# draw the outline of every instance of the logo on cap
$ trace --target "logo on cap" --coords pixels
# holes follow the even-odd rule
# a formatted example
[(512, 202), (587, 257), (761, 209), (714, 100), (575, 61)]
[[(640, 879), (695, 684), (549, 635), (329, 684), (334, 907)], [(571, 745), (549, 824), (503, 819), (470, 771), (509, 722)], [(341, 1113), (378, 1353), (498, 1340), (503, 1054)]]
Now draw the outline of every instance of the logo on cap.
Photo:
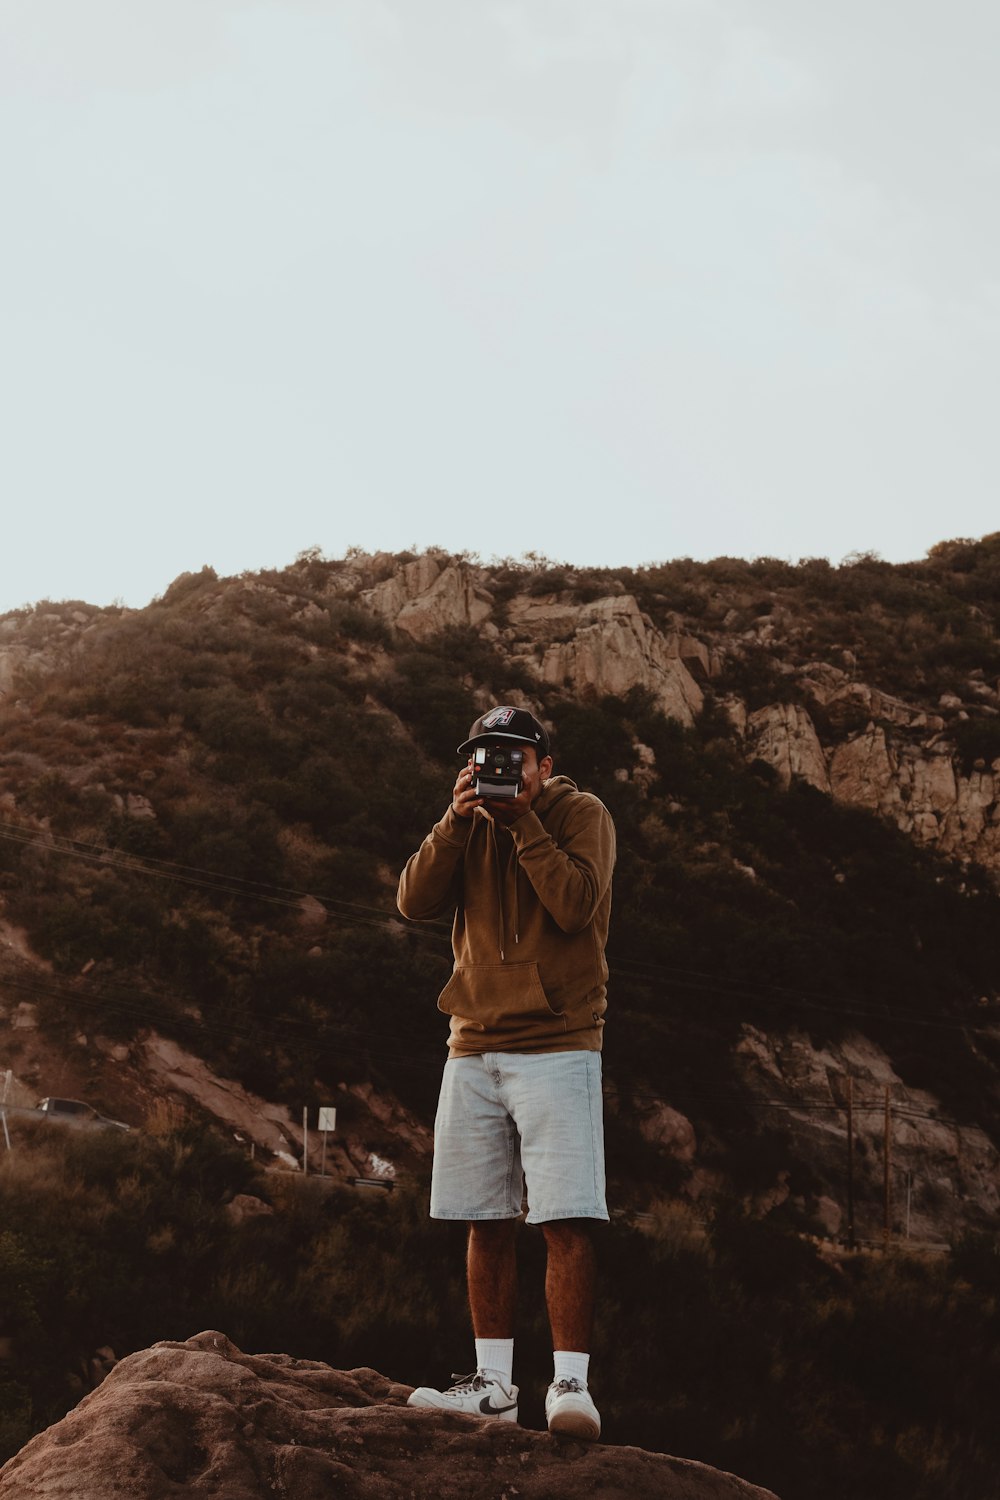
[(494, 729), (505, 726), (510, 723), (514, 716), (516, 709), (509, 707), (499, 707), (490, 711), (482, 720), (482, 729)]

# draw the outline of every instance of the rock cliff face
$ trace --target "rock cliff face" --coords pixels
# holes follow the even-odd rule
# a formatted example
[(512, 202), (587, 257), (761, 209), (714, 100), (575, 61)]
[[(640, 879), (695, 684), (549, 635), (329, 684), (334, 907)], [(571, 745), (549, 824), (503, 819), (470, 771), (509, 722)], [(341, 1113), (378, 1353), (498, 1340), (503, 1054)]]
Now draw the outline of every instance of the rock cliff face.
[(496, 637), (498, 627), (490, 621), (492, 597), (473, 569), (462, 563), (447, 563), (431, 554), (426, 554), (420, 558), (404, 565), (389, 578), (362, 593), (361, 600), (390, 624), (415, 640), (420, 640), (451, 627), (477, 628), (490, 637)]
[[(906, 702), (858, 680), (830, 662), (814, 661), (788, 671), (789, 688), (800, 701), (780, 701), (750, 712), (737, 696), (724, 704), (751, 757), (772, 764), (784, 786), (801, 779), (841, 802), (884, 816), (917, 841), (951, 857), (976, 861), (1000, 876), (1000, 760), (962, 774), (949, 729), (967, 715), (962, 698), (953, 694), (931, 707)], [(470, 628), (500, 641), (511, 657), (545, 683), (571, 686), (574, 692), (622, 695), (637, 686), (647, 690), (666, 714), (689, 726), (704, 704), (702, 684), (710, 682), (748, 644), (779, 639), (780, 618), (748, 634), (714, 628), (701, 640), (679, 628), (663, 631), (626, 592), (577, 604), (568, 593), (517, 594), (502, 608), (496, 606), (488, 569), (430, 554), (395, 568), (388, 577), (361, 592), (360, 598), (391, 626), (419, 641), (448, 627)], [(980, 712), (994, 712), (995, 692), (980, 683), (970, 699)], [(350, 582), (391, 560), (359, 558)]]
[[(420, 641), (448, 628), (469, 628), (490, 639), (501, 638), (513, 659), (528, 666), (544, 682), (558, 684), (569, 682), (582, 692), (624, 693), (637, 684), (650, 690), (667, 713), (689, 724), (702, 705), (703, 695), (682, 657), (680, 636), (664, 636), (640, 610), (633, 596), (622, 594), (577, 605), (556, 594), (515, 597), (504, 612), (498, 612), (485, 570), (427, 554), (398, 568), (392, 575), (360, 593), (361, 601), (403, 634)], [(691, 659), (697, 663), (700, 655), (695, 647)], [(503, 613), (503, 625), (494, 617)]]
[(0, 1471), (3, 1500), (162, 1500), (180, 1494), (236, 1500), (263, 1500), (278, 1495), (314, 1500), (334, 1495), (366, 1500), (547, 1500), (554, 1495), (669, 1500), (776, 1500), (772, 1493), (698, 1463), (632, 1448), (559, 1442), (507, 1422), (412, 1410), (404, 1404), (410, 1389), (367, 1369), (344, 1372), (282, 1355), (245, 1356), (223, 1334), (208, 1332), (182, 1343), (159, 1343), (120, 1362), (100, 1387), (60, 1422), (34, 1439)]
[(640, 610), (632, 595), (619, 595), (580, 605), (564, 604), (555, 595), (537, 599), (515, 598), (508, 611), (510, 624), (504, 634), (515, 656), (530, 666), (543, 681), (558, 685), (570, 683), (577, 692), (623, 694), (636, 685), (649, 690), (666, 714), (690, 726), (703, 704), (703, 694), (681, 657), (679, 635), (664, 636)]
[[(1000, 761), (978, 767), (965, 775), (958, 766), (954, 744), (942, 731), (901, 738), (883, 721), (872, 720), (862, 729), (824, 749), (808, 711), (799, 705), (777, 704), (757, 711), (747, 719), (747, 753), (773, 765), (785, 787), (798, 778), (833, 796), (838, 802), (870, 811), (891, 821), (917, 842), (934, 848), (943, 855), (977, 862), (1000, 878)], [(910, 730), (927, 726), (927, 716), (912, 708)]]
[[(984, 1131), (973, 1125), (959, 1126), (939, 1117), (938, 1101), (929, 1093), (903, 1084), (883, 1050), (860, 1032), (835, 1045), (817, 1046), (800, 1030), (772, 1036), (747, 1025), (737, 1048), (738, 1070), (755, 1097), (771, 1101), (771, 1125), (792, 1130), (815, 1175), (828, 1186), (809, 1205), (817, 1232), (837, 1237), (846, 1233), (844, 1193), (847, 1143), (847, 1080), (852, 1079), (851, 1099), (855, 1140), (854, 1160), (857, 1237), (877, 1240), (884, 1225), (883, 1184), (886, 1107), (888, 1103), (892, 1194), (888, 1218), (893, 1238), (944, 1247), (968, 1230), (992, 1230), (1000, 1210), (1000, 1155)], [(767, 1201), (747, 1205), (763, 1213), (792, 1197), (787, 1181), (778, 1181)], [(795, 1206), (808, 1211), (804, 1200)]]

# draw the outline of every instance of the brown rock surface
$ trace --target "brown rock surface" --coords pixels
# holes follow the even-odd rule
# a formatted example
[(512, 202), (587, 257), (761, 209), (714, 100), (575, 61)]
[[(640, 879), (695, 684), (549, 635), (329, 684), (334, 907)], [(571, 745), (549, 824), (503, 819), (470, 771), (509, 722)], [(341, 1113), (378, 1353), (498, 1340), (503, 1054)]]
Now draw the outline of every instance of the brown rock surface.
[(800, 704), (781, 703), (763, 707), (748, 717), (747, 734), (752, 754), (773, 766), (783, 788), (787, 789), (794, 780), (802, 780), (829, 794), (830, 782), (822, 747), (809, 714)]
[(632, 1448), (560, 1442), (510, 1423), (408, 1409), (404, 1403), (410, 1389), (367, 1369), (344, 1372), (282, 1355), (244, 1356), (223, 1334), (206, 1332), (183, 1343), (159, 1343), (120, 1362), (100, 1387), (57, 1424), (35, 1438), (0, 1470), (1, 1500), (162, 1500), (179, 1495), (237, 1500), (292, 1496), (297, 1500), (405, 1500), (550, 1500), (550, 1496), (653, 1500), (775, 1500), (771, 1493), (700, 1464)]
[(569, 680), (577, 693), (597, 692), (623, 695), (637, 685), (648, 689), (665, 715), (690, 726), (703, 706), (704, 695), (679, 654), (679, 636), (664, 636), (640, 610), (634, 597), (628, 594), (597, 599), (588, 604), (576, 605), (519, 600), (512, 601), (508, 611), (514, 629), (528, 634), (537, 653), (534, 665), (543, 681), (558, 684)]
[(482, 582), (482, 573), (463, 563), (445, 564), (442, 559), (425, 555), (398, 569), (392, 576), (363, 594), (365, 603), (388, 622), (415, 640), (423, 640), (449, 627), (471, 627), (488, 636), (495, 637), (498, 630), (489, 620), (492, 609), (491, 595)]
[[(940, 1118), (936, 1096), (903, 1081), (884, 1049), (858, 1031), (822, 1044), (795, 1028), (777, 1036), (744, 1023), (733, 1057), (746, 1085), (763, 1106), (762, 1117), (775, 1126), (793, 1123), (796, 1141), (807, 1151), (811, 1165), (828, 1182), (839, 1182), (848, 1138), (842, 1080), (852, 1079), (855, 1111), (856, 1182), (868, 1207), (858, 1213), (860, 1236), (874, 1237), (882, 1227), (884, 1100), (888, 1091), (892, 1116), (892, 1161), (897, 1183), (912, 1183), (912, 1204), (903, 1190), (895, 1193), (891, 1207), (893, 1234), (943, 1248), (969, 1230), (988, 1233), (1000, 1214), (1000, 1152), (983, 1128)], [(828, 1225), (837, 1217), (836, 1204), (820, 1199), (815, 1208), (818, 1223)], [(816, 1100), (826, 1094), (832, 1107), (825, 1112), (802, 1106), (802, 1098)]]

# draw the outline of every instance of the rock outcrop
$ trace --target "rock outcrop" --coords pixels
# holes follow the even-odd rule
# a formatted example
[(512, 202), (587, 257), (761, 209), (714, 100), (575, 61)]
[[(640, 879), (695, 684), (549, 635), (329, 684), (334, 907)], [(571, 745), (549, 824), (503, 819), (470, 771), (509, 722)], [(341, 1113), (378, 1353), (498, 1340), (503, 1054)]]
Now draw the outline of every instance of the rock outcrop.
[[(940, 854), (976, 862), (1000, 875), (1000, 760), (964, 775), (956, 760), (954, 745), (936, 728), (926, 737), (897, 737), (884, 720), (869, 721), (864, 728), (824, 748), (805, 706), (778, 702), (748, 715), (745, 728), (747, 754), (772, 764), (785, 788), (797, 779), (809, 783), (841, 803), (875, 813), (891, 821), (920, 844), (933, 846)], [(909, 730), (924, 728), (927, 717), (910, 708)]]
[[(141, 1043), (141, 1060), (146, 1077), (155, 1083), (157, 1091), (204, 1112), (272, 1155), (287, 1167), (299, 1169), (304, 1142), (302, 1123), (292, 1118), (287, 1106), (263, 1100), (236, 1081), (214, 1073), (204, 1061), (172, 1040), (150, 1031)], [(357, 1104), (355, 1125), (328, 1138), (322, 1158), (327, 1176), (342, 1180), (371, 1173), (374, 1158), (365, 1137), (389, 1134), (409, 1159), (430, 1157), (432, 1132), (392, 1096), (377, 1092), (369, 1082), (343, 1084), (343, 1093), (352, 1095)]]
[(0, 1471), (2, 1500), (163, 1500), (180, 1494), (224, 1500), (270, 1500), (276, 1495), (315, 1500), (336, 1496), (367, 1500), (546, 1500), (554, 1496), (647, 1500), (776, 1500), (769, 1492), (698, 1463), (636, 1449), (558, 1441), (507, 1422), (408, 1409), (405, 1402), (410, 1389), (366, 1368), (347, 1372), (281, 1355), (245, 1356), (221, 1333), (206, 1332), (183, 1343), (159, 1343), (118, 1363), (100, 1387), (56, 1425), (36, 1437)]
[(468, 565), (445, 560), (428, 553), (404, 565), (389, 578), (362, 593), (361, 599), (372, 610), (409, 637), (419, 641), (451, 627), (474, 628), (491, 637), (497, 636), (497, 627), (489, 619), (492, 608), (492, 595)]
[(272, 1104), (252, 1094), (239, 1083), (215, 1075), (205, 1062), (170, 1039), (151, 1031), (142, 1043), (143, 1061), (149, 1077), (155, 1080), (158, 1091), (194, 1104), (228, 1125), (289, 1166), (297, 1167), (297, 1153), (301, 1146), (301, 1130), (291, 1118), (286, 1107)]
[(865, 731), (833, 750), (830, 763), (831, 789), (837, 800), (882, 814), (920, 843), (933, 845), (941, 854), (973, 860), (1000, 874), (1000, 761), (963, 775), (955, 763), (951, 744), (936, 738), (925, 744), (892, 744), (881, 725), (869, 724)]
[(690, 726), (703, 704), (703, 693), (695, 678), (707, 680), (717, 665), (706, 645), (690, 636), (660, 632), (630, 594), (620, 593), (579, 605), (563, 594), (517, 595), (510, 601), (503, 630), (495, 619), (494, 597), (485, 569), (442, 555), (430, 553), (396, 567), (392, 574), (360, 592), (360, 601), (401, 633), (419, 641), (452, 627), (469, 628), (493, 640), (501, 634), (512, 657), (529, 666), (541, 681), (556, 684), (570, 681), (579, 692), (623, 694), (637, 685), (648, 689), (667, 714)]
[[(514, 653), (532, 666), (543, 681), (558, 685), (569, 681), (576, 691), (622, 695), (637, 686), (648, 689), (666, 714), (689, 726), (703, 705), (703, 693), (681, 656), (682, 637), (665, 635), (655, 628), (630, 594), (601, 598), (587, 604), (573, 605), (553, 595), (539, 599), (517, 597), (508, 610), (510, 625), (507, 635)], [(701, 664), (701, 658), (691, 650), (691, 641), (685, 638), (688, 660)]]
[[(771, 764), (784, 788), (802, 780), (840, 802), (887, 817), (919, 843), (931, 845), (947, 856), (973, 860), (1000, 874), (1000, 762), (962, 775), (948, 731), (951, 718), (965, 714), (961, 697), (946, 694), (933, 710), (881, 691), (829, 662), (811, 661), (787, 670), (802, 701), (773, 703), (749, 713), (741, 698), (731, 695), (720, 700), (738, 734), (744, 736), (747, 756)], [(570, 591), (515, 594), (500, 611), (488, 568), (432, 551), (403, 564), (387, 556), (356, 559), (349, 581), (365, 580), (358, 599), (401, 633), (419, 641), (450, 627), (466, 628), (499, 640), (511, 659), (543, 683), (569, 687), (578, 695), (625, 694), (637, 686), (646, 690), (666, 715), (689, 727), (704, 705), (703, 686), (718, 678), (729, 653), (738, 659), (740, 645), (724, 617), (721, 638), (699, 639), (679, 628), (660, 628), (624, 590), (581, 604)], [(976, 702), (998, 696), (983, 684), (971, 685)], [(777, 617), (765, 622), (773, 636)], [(816, 727), (822, 717), (825, 744)], [(759, 645), (761, 629), (749, 633)]]
[[(826, 1184), (827, 1191), (817, 1190), (815, 1202), (798, 1202), (800, 1212), (813, 1214), (816, 1231), (836, 1236), (844, 1232), (843, 1211), (847, 1170), (847, 1079), (851, 1079), (855, 1142), (856, 1221), (859, 1238), (877, 1239), (883, 1230), (885, 1107), (889, 1104), (891, 1159), (891, 1230), (894, 1238), (945, 1247), (970, 1230), (991, 1231), (1000, 1212), (1000, 1155), (983, 1129), (942, 1118), (938, 1100), (928, 1092), (904, 1085), (882, 1048), (859, 1032), (837, 1043), (816, 1044), (798, 1028), (783, 1034), (768, 1034), (746, 1024), (735, 1052), (738, 1071), (754, 1096), (763, 1101), (762, 1116), (779, 1129), (793, 1124), (796, 1141), (818, 1183)], [(787, 1181), (778, 1181), (763, 1199), (747, 1206), (764, 1213), (792, 1196)]]

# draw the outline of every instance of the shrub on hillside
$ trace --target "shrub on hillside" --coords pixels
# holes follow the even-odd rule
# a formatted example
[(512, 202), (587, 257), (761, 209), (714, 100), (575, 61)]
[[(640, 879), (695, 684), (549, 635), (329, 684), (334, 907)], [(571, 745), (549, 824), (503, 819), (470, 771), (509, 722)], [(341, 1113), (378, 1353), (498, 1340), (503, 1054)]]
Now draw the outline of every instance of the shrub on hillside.
[[(680, 1205), (660, 1209), (642, 1232), (619, 1221), (603, 1229), (595, 1374), (608, 1440), (675, 1452), (742, 1474), (783, 1494), (838, 1500), (845, 1494), (892, 1500), (987, 1494), (999, 1457), (994, 1416), (1000, 1385), (996, 1301), (968, 1279), (969, 1255), (958, 1269), (901, 1257), (866, 1257), (831, 1265), (805, 1239), (731, 1211), (706, 1224)], [(161, 1339), (184, 1339), (203, 1327), (219, 1327), (245, 1349), (274, 1349), (346, 1368), (369, 1364), (403, 1380), (441, 1382), (449, 1372), (432, 1351), (458, 1347), (468, 1336), (462, 1277), (462, 1227), (428, 1221), (423, 1186), (404, 1188), (376, 1202), (289, 1177), (257, 1175), (245, 1154), (189, 1126), (160, 1135), (19, 1134), (17, 1152), (0, 1158), (0, 1204), (8, 1227), (0, 1235), (0, 1276), (5, 1334), (15, 1340), (17, 1377), (0, 1386), (0, 1428), (9, 1452), (71, 1404), (67, 1376), (103, 1343), (121, 1356)], [(544, 1246), (536, 1228), (518, 1232), (522, 1287), (517, 1334), (527, 1422), (538, 1422), (550, 1344), (543, 1297)], [(228, 1222), (224, 1203), (241, 1190), (269, 1198), (276, 1212), (240, 1226)]]
[(476, 716), (477, 708), (470, 688), (461, 680), (456, 678), (452, 665), (428, 649), (404, 652), (395, 660), (392, 676), (383, 684), (382, 693), (385, 702), (406, 724), (421, 748), (434, 759), (450, 765), (455, 764), (455, 749)]
[(968, 776), (975, 768), (977, 761), (982, 761), (985, 768), (989, 769), (1000, 756), (1000, 718), (986, 717), (960, 720), (954, 724), (951, 730), (963, 773)]

